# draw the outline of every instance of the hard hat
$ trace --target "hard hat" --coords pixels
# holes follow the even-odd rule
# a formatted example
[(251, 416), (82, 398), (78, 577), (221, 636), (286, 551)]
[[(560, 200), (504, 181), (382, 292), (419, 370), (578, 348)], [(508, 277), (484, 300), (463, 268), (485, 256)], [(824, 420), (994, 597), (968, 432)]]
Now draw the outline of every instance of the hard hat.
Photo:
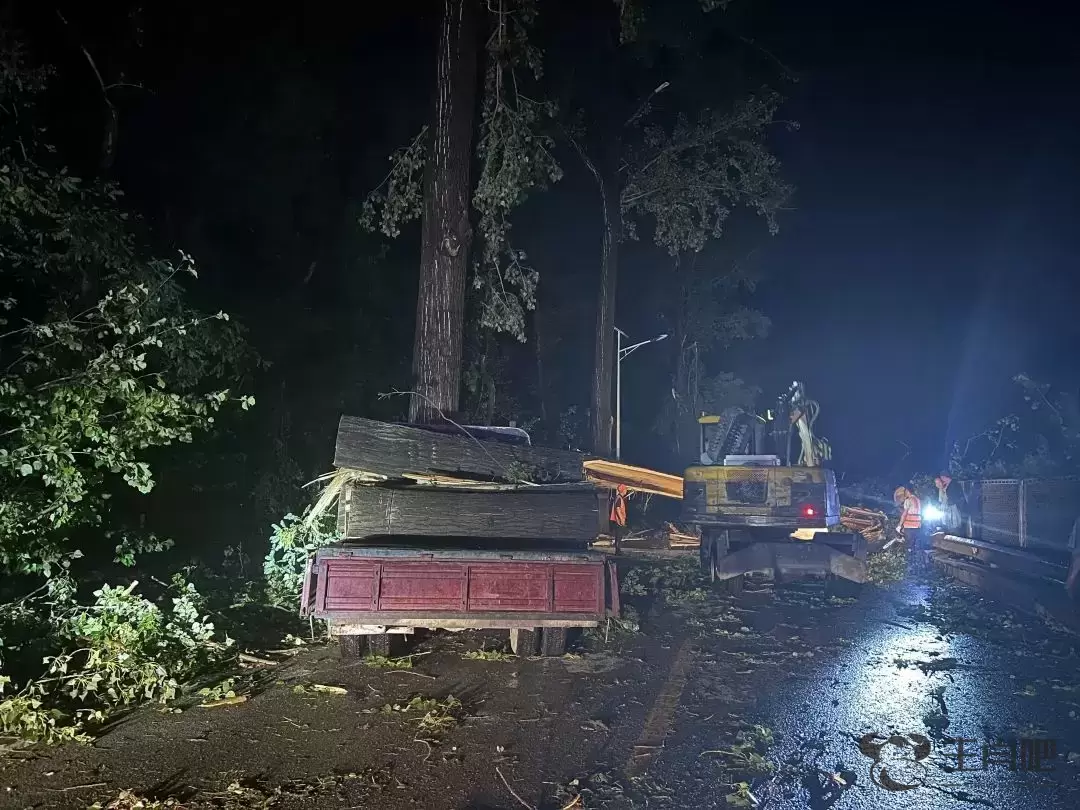
[(908, 493), (907, 489), (903, 486), (898, 486), (894, 491), (893, 495), (894, 501), (899, 502), (905, 499)]

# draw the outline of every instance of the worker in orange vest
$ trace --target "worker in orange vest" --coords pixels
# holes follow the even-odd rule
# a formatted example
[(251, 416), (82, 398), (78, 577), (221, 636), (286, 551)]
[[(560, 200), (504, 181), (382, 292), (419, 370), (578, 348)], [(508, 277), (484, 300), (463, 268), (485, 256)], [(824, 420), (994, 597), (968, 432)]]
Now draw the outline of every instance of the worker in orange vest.
[(897, 526), (898, 531), (905, 537), (909, 547), (913, 549), (921, 546), (920, 540), (922, 525), (921, 503), (919, 498), (912, 492), (905, 487), (901, 486), (894, 491), (894, 501), (901, 510), (900, 521)]
[(611, 507), (609, 518), (612, 525), (615, 554), (619, 553), (622, 535), (627, 523), (627, 505), (628, 491), (626, 485), (621, 484), (612, 492)]

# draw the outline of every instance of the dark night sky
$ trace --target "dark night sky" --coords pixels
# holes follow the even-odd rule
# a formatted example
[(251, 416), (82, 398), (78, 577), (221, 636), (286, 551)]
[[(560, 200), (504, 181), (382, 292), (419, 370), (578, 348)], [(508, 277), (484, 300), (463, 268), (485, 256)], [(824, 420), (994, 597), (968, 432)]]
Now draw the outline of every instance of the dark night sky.
[[(1047, 3), (1022, 6), (1002, 0), (886, 3), (845, 0), (738, 0), (756, 4), (743, 32), (773, 52), (799, 76), (783, 114), (802, 126), (776, 140), (789, 180), (798, 187), (794, 210), (782, 217), (780, 235), (758, 239), (758, 264), (766, 277), (753, 301), (774, 320), (771, 338), (733, 348), (721, 363), (772, 396), (797, 377), (822, 404), (820, 431), (833, 441), (837, 467), (854, 475), (897, 475), (940, 465), (952, 439), (970, 434), (1008, 407), (1009, 377), (1022, 369), (1075, 386), (1080, 333), (1075, 316), (1080, 295), (1075, 267), (1080, 161), (1076, 150), (1078, 58), (1069, 29)], [(332, 88), (338, 107), (327, 119), (329, 165), (318, 169), (339, 179), (332, 193), (343, 202), (362, 194), (383, 169), (388, 148), (407, 139), (427, 107), (428, 27), (413, 12), (380, 7), (379, 16), (318, 1), (290, 12), (300, 20), (281, 22), (266, 7), (253, 16), (231, 3), (168, 12), (175, 22), (142, 65), (157, 93), (126, 116), (120, 176), (152, 217), (170, 206), (195, 205), (216, 178), (196, 176), (216, 142), (190, 140), (262, 97), (251, 54), (279, 53), (282, 71), (302, 64), (310, 79)], [(521, 231), (542, 275), (541, 297), (578, 297), (583, 340), (568, 345), (564, 355), (585, 403), (599, 242), (589, 221), (596, 203), (593, 190), (568, 177), (553, 194), (567, 221), (562, 230)], [(660, 353), (640, 353), (627, 365), (626, 456), (647, 463), (647, 442), (634, 440), (651, 428), (651, 409), (668, 384)], [(633, 274), (655, 273), (657, 257), (641, 256), (625, 264), (618, 323), (638, 338), (657, 328)], [(67, 70), (86, 72), (76, 51), (44, 21), (42, 29)], [(107, 66), (107, 34), (91, 42)]]
[(1007, 406), (1011, 374), (1025, 370), (1076, 385), (1080, 339), (1077, 272), (1080, 157), (1076, 149), (1078, 57), (1066, 27), (1047, 9), (989, 2), (879, 4), (840, 1), (823, 3), (778, 3), (772, 31), (760, 35), (801, 76), (787, 112), (803, 126), (780, 145), (789, 176), (799, 187), (796, 208), (761, 254), (768, 277), (756, 302), (775, 320), (773, 337), (736, 353), (740, 369), (771, 391), (793, 377), (803, 379), (822, 405), (821, 431), (832, 439), (839, 468), (858, 474), (885, 474), (912, 447), (899, 472), (941, 465), (953, 439), (969, 435)]

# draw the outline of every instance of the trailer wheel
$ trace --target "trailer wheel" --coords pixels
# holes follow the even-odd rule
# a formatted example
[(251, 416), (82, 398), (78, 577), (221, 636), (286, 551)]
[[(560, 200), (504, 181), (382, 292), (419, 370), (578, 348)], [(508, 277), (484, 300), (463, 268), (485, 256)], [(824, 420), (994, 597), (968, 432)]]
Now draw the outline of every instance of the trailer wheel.
[(567, 633), (567, 629), (563, 627), (543, 627), (541, 633), (541, 655), (548, 657), (557, 657), (563, 655), (566, 649)]
[(734, 577), (720, 581), (719, 588), (720, 592), (729, 595), (738, 595), (742, 593), (744, 588), (745, 575), (739, 575)]
[(363, 637), (359, 635), (344, 635), (338, 637), (340, 656), (343, 661), (350, 662), (356, 661), (360, 659), (363, 651)]
[(514, 654), (521, 657), (532, 657), (537, 655), (539, 650), (540, 635), (536, 628), (515, 628), (510, 630), (510, 642), (511, 648)]
[(396, 646), (393, 642), (396, 640), (393, 634), (385, 633), (373, 634), (367, 636), (367, 650), (370, 655), (386, 657), (387, 658), (391, 657)]

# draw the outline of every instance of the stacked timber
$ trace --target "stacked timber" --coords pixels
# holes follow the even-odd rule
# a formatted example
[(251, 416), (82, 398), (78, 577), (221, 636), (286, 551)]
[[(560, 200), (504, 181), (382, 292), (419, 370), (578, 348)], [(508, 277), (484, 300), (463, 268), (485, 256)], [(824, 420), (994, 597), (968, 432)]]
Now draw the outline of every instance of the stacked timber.
[(548, 540), (585, 543), (595, 539), (598, 529), (598, 499), (594, 487), (578, 485), (490, 490), (456, 487), (443, 489), (437, 486), (374, 486), (354, 485), (343, 493), (338, 512), (338, 528), (343, 537), (355, 539), (382, 536), (410, 537), (425, 536), (447, 538), (482, 538), (516, 540)]
[(584, 480), (584, 455), (577, 452), (488, 440), (412, 425), (391, 424), (357, 417), (343, 416), (340, 421), (335, 448), (334, 466), (381, 474), (390, 478), (425, 472), (465, 478), (496, 480), (527, 480), (544, 483), (577, 482)]
[(570, 451), (535, 447), (520, 440), (528, 435), (469, 428), (453, 429), (381, 422), (344, 415), (339, 423), (334, 462), (338, 470), (338, 529), (345, 540), (365, 540), (378, 538), (506, 540), (518, 545), (528, 541), (586, 544), (596, 537), (601, 520), (601, 497), (593, 484), (585, 480), (583, 454)]
[(882, 511), (852, 506), (841, 506), (840, 523), (851, 532), (860, 533), (869, 543), (878, 543), (884, 541), (889, 534), (891, 522), (886, 514)]

